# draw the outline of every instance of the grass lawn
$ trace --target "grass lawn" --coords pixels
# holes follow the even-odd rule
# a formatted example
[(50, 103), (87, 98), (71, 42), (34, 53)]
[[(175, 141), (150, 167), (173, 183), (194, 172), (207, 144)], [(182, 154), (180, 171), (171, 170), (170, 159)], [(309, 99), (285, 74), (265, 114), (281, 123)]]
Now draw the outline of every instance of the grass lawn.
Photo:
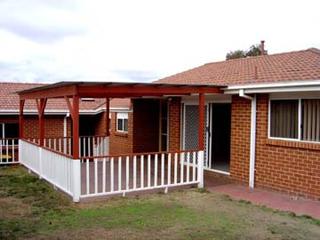
[(29, 174), (21, 167), (1, 167), (0, 172), (0, 239), (134, 239), (320, 239), (320, 222), (308, 217), (297, 217), (289, 213), (274, 211), (270, 209), (253, 205), (247, 202), (234, 201), (223, 195), (205, 192), (194, 189), (172, 192), (168, 194), (156, 194), (125, 198), (120, 197), (92, 203), (74, 204), (62, 194), (57, 192), (48, 184)]

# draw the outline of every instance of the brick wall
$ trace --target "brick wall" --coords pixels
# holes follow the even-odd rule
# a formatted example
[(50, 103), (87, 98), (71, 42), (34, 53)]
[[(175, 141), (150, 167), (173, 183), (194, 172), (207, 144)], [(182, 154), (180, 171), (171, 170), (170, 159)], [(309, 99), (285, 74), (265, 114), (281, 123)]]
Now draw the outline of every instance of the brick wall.
[(128, 113), (128, 133), (120, 133), (116, 131), (116, 113), (113, 112), (111, 115), (111, 122), (110, 143), (110, 154), (121, 154), (132, 153), (133, 149), (132, 141), (133, 135), (133, 115), (132, 113)]
[(179, 151), (180, 149), (180, 125), (181, 105), (181, 98), (172, 98), (169, 102), (169, 109), (168, 107), (169, 115), (169, 151)]
[[(109, 147), (110, 151), (109, 151), (111, 155), (124, 154), (128, 153), (132, 153), (132, 140), (133, 126), (132, 121), (133, 123), (133, 117), (132, 113), (128, 113), (128, 133), (120, 133), (116, 131), (116, 114), (118, 113), (113, 112), (111, 113), (110, 132), (110, 143)], [(101, 113), (96, 116), (95, 127), (95, 135), (105, 135), (106, 133), (106, 112), (102, 112), (104, 113)]]
[(248, 182), (249, 176), (249, 167), (250, 145), (250, 126), (251, 106), (251, 102), (243, 98), (237, 96), (233, 96), (232, 100), (231, 113), (231, 134), (230, 169), (230, 174), (232, 178), (237, 180), (242, 181)]
[[(64, 116), (46, 116), (45, 119), (45, 137), (62, 137), (63, 135), (63, 128)], [(39, 136), (39, 124), (38, 117), (36, 116), (25, 116), (24, 129), (24, 136), (27, 138), (38, 138)]]
[[(256, 186), (266, 187), (275, 190), (289, 193), (295, 195), (313, 198), (320, 199), (320, 148), (319, 144), (313, 143), (306, 143), (277, 140), (272, 140), (268, 139), (268, 96), (259, 94), (257, 106), (257, 133), (256, 156), (256, 165), (255, 180)], [(249, 171), (250, 127), (250, 101), (237, 97), (233, 97), (232, 108), (232, 125), (231, 148), (231, 177), (238, 180), (248, 182)]]
[(134, 111), (133, 120), (133, 152), (150, 152), (159, 151), (159, 100), (151, 99), (137, 99), (133, 101), (133, 113)]

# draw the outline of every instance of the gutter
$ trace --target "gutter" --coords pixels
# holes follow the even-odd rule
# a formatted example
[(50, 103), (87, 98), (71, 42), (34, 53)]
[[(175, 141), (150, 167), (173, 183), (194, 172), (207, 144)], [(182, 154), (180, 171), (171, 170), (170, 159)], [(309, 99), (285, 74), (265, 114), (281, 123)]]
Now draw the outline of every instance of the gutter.
[(243, 98), (247, 99), (251, 101), (251, 117), (250, 136), (250, 154), (249, 173), (249, 185), (250, 189), (254, 189), (255, 177), (255, 167), (256, 139), (256, 122), (257, 102), (257, 98), (255, 94), (252, 98), (252, 96), (246, 95), (244, 89), (240, 89), (239, 92), (239, 96)]
[(245, 89), (246, 94), (264, 93), (285, 92), (300, 92), (307, 91), (305, 92), (316, 91), (320, 91), (320, 80), (311, 80), (309, 81), (298, 81), (271, 83), (252, 84), (236, 85), (232, 85), (227, 87), (223, 89), (225, 94), (238, 94), (241, 90)]
[[(100, 109), (92, 110), (80, 110), (79, 113), (81, 115), (95, 115), (105, 111), (105, 108), (98, 108)], [(69, 111), (65, 110), (54, 110), (48, 109), (50, 110), (45, 110), (45, 114), (48, 115), (65, 115), (69, 113)], [(15, 109), (0, 109), (0, 115), (19, 115), (19, 111)], [(132, 112), (132, 109), (128, 108), (117, 107), (115, 108), (110, 108), (110, 112)], [(25, 111), (24, 109), (24, 115), (36, 115), (39, 113), (35, 110), (26, 109)]]

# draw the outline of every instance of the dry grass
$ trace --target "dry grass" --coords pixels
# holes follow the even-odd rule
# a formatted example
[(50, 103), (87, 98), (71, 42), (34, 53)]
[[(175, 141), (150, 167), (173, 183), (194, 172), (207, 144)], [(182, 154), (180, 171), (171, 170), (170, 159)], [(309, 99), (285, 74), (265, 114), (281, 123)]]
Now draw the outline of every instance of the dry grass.
[(22, 167), (11, 167), (9, 168), (0, 168), (0, 239), (134, 239), (320, 239), (320, 226), (318, 221), (304, 217), (297, 217), (288, 213), (284, 213), (261, 207), (245, 202), (234, 201), (223, 195), (210, 193), (194, 189), (172, 192), (168, 194), (156, 194), (127, 198), (116, 198), (93, 203), (73, 204), (61, 194), (52, 189), (48, 184), (30, 175)]

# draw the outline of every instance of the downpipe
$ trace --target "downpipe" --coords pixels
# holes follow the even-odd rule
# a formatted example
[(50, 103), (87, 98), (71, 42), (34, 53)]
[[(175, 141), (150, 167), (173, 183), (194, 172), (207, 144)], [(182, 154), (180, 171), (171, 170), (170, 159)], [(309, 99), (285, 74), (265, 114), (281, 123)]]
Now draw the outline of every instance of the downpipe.
[(243, 98), (247, 99), (251, 101), (251, 118), (250, 137), (250, 154), (249, 173), (249, 185), (250, 189), (254, 189), (255, 179), (255, 171), (256, 143), (256, 118), (257, 104), (257, 100), (256, 95), (250, 96), (245, 94), (245, 93), (244, 89), (240, 89), (242, 90), (239, 90), (239, 96)]

